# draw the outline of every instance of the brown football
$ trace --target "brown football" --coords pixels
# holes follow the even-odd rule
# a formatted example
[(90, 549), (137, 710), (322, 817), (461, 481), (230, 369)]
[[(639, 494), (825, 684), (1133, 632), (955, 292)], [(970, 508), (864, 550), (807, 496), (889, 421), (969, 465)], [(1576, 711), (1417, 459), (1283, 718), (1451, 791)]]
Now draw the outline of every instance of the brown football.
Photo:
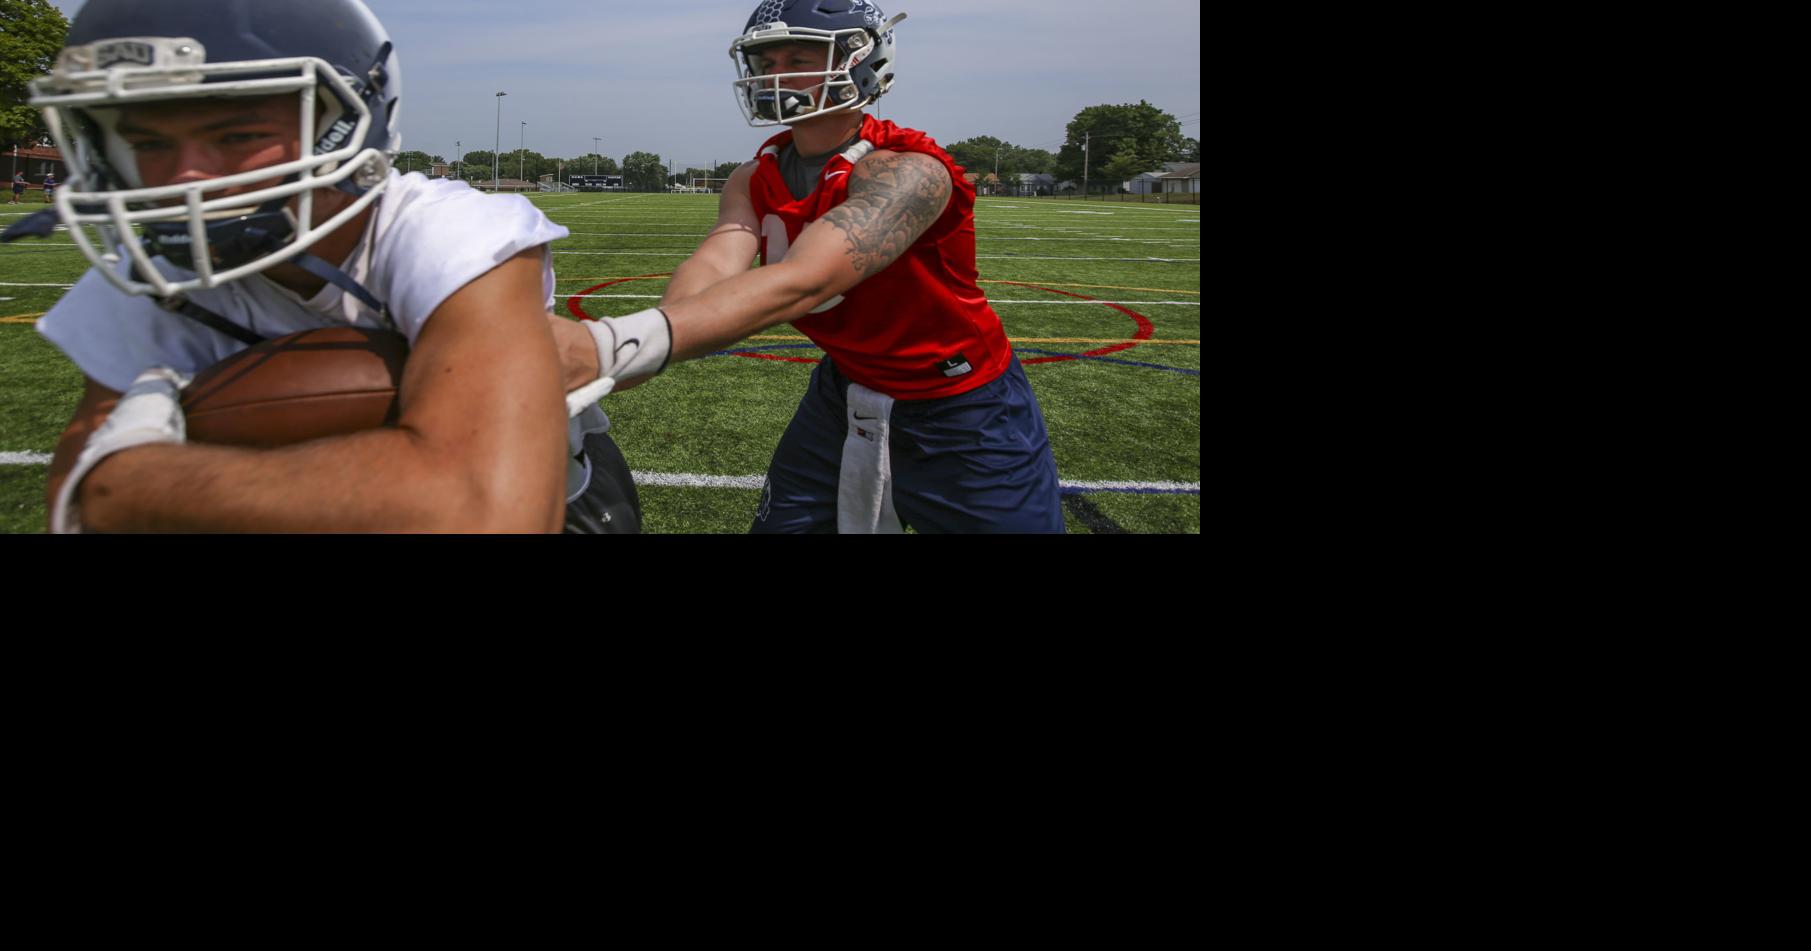
[(399, 416), (398, 392), (409, 347), (406, 338), (394, 332), (347, 327), (333, 327), (305, 331), (277, 338), (247, 349), (198, 373), (182, 395), (189, 441), (255, 447), (272, 447), (394, 424)]

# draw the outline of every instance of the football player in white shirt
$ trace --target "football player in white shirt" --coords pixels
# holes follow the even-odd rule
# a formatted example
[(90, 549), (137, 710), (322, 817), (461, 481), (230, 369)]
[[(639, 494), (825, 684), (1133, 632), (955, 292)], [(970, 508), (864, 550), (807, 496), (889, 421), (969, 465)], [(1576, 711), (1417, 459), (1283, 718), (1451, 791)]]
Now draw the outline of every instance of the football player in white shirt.
[[(393, 172), (401, 81), (392, 43), (360, 0), (185, 0), (177, 3), (89, 0), (75, 19), (57, 67), (32, 90), (73, 172), (57, 211), (95, 267), (40, 321), (39, 329), (84, 372), (87, 389), (55, 452), (48, 483), (53, 531), (622, 531), (639, 526), (638, 501), (601, 411), (575, 406), (570, 426), (548, 312), (554, 286), (547, 244), (567, 234), (522, 198), (486, 197), (463, 184)], [(186, 444), (178, 395), (189, 376), (253, 343), (308, 328), (339, 325), (392, 328), (410, 339), (397, 426), (263, 450)]]

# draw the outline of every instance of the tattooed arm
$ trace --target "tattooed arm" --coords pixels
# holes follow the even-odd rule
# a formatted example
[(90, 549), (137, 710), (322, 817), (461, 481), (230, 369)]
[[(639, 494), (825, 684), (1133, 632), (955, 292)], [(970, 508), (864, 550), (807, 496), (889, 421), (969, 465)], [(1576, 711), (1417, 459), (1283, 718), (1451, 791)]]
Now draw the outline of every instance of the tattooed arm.
[(696, 295), (663, 306), (672, 327), (672, 360), (684, 360), (707, 354), (765, 328), (806, 316), (812, 308), (846, 291), (892, 264), (939, 218), (950, 200), (953, 185), (945, 165), (927, 155), (879, 150), (862, 159), (851, 171), (847, 199), (804, 230), (783, 260), (713, 284)]

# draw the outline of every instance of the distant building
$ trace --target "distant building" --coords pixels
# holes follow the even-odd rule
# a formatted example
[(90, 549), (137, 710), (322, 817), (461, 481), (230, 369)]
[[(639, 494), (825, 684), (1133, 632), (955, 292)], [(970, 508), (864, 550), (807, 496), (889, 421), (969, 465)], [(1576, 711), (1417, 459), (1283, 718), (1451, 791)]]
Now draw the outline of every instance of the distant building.
[[(1178, 169), (1185, 167), (1186, 163), (1171, 162), (1163, 164), (1159, 170), (1141, 173), (1123, 184), (1125, 191), (1132, 194), (1153, 194), (1165, 191), (1163, 180)], [(1190, 167), (1198, 169), (1198, 164)]]
[(40, 186), (46, 173), (54, 173), (58, 181), (67, 181), (69, 176), (67, 167), (59, 150), (54, 147), (42, 145), (25, 146), (21, 145), (12, 149), (12, 162), (6, 173), (9, 181), (13, 172), (23, 172), (31, 186)]
[(1201, 165), (1197, 163), (1178, 163), (1176, 167), (1161, 177), (1162, 190), (1165, 194), (1178, 193), (1200, 194)]

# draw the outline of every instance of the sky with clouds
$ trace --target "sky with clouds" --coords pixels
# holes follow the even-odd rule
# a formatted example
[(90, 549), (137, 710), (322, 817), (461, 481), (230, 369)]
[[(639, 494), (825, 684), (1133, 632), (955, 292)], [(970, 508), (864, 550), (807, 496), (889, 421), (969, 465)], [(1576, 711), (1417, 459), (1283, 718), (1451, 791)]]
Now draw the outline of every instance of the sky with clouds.
[[(598, 136), (603, 154), (618, 158), (637, 150), (654, 152), (680, 167), (749, 158), (771, 131), (748, 127), (731, 95), (729, 45), (756, 6), (755, 0), (708, 0), (642, 5), (581, 0), (536, 0), (519, 6), (496, 0), (366, 0), (395, 40), (403, 73), (403, 147), (451, 156), (456, 140), (467, 150), (488, 149), (499, 135), (496, 92), (502, 90), (501, 148), (525, 147), (548, 155), (573, 156), (590, 153)], [(1200, 139), (1200, 9), (1196, 0), (1143, 0), (1129, 16), (1114, 4), (1077, 0), (995, 0), (983, 4), (945, 0), (876, 0), (886, 14), (910, 14), (898, 28), (898, 79), (872, 112), (950, 143), (981, 134), (1055, 151), (1073, 114), (1091, 104), (1148, 101), (1180, 119), (1184, 135)], [(84, 0), (51, 0), (69, 17), (79, 12)]]

